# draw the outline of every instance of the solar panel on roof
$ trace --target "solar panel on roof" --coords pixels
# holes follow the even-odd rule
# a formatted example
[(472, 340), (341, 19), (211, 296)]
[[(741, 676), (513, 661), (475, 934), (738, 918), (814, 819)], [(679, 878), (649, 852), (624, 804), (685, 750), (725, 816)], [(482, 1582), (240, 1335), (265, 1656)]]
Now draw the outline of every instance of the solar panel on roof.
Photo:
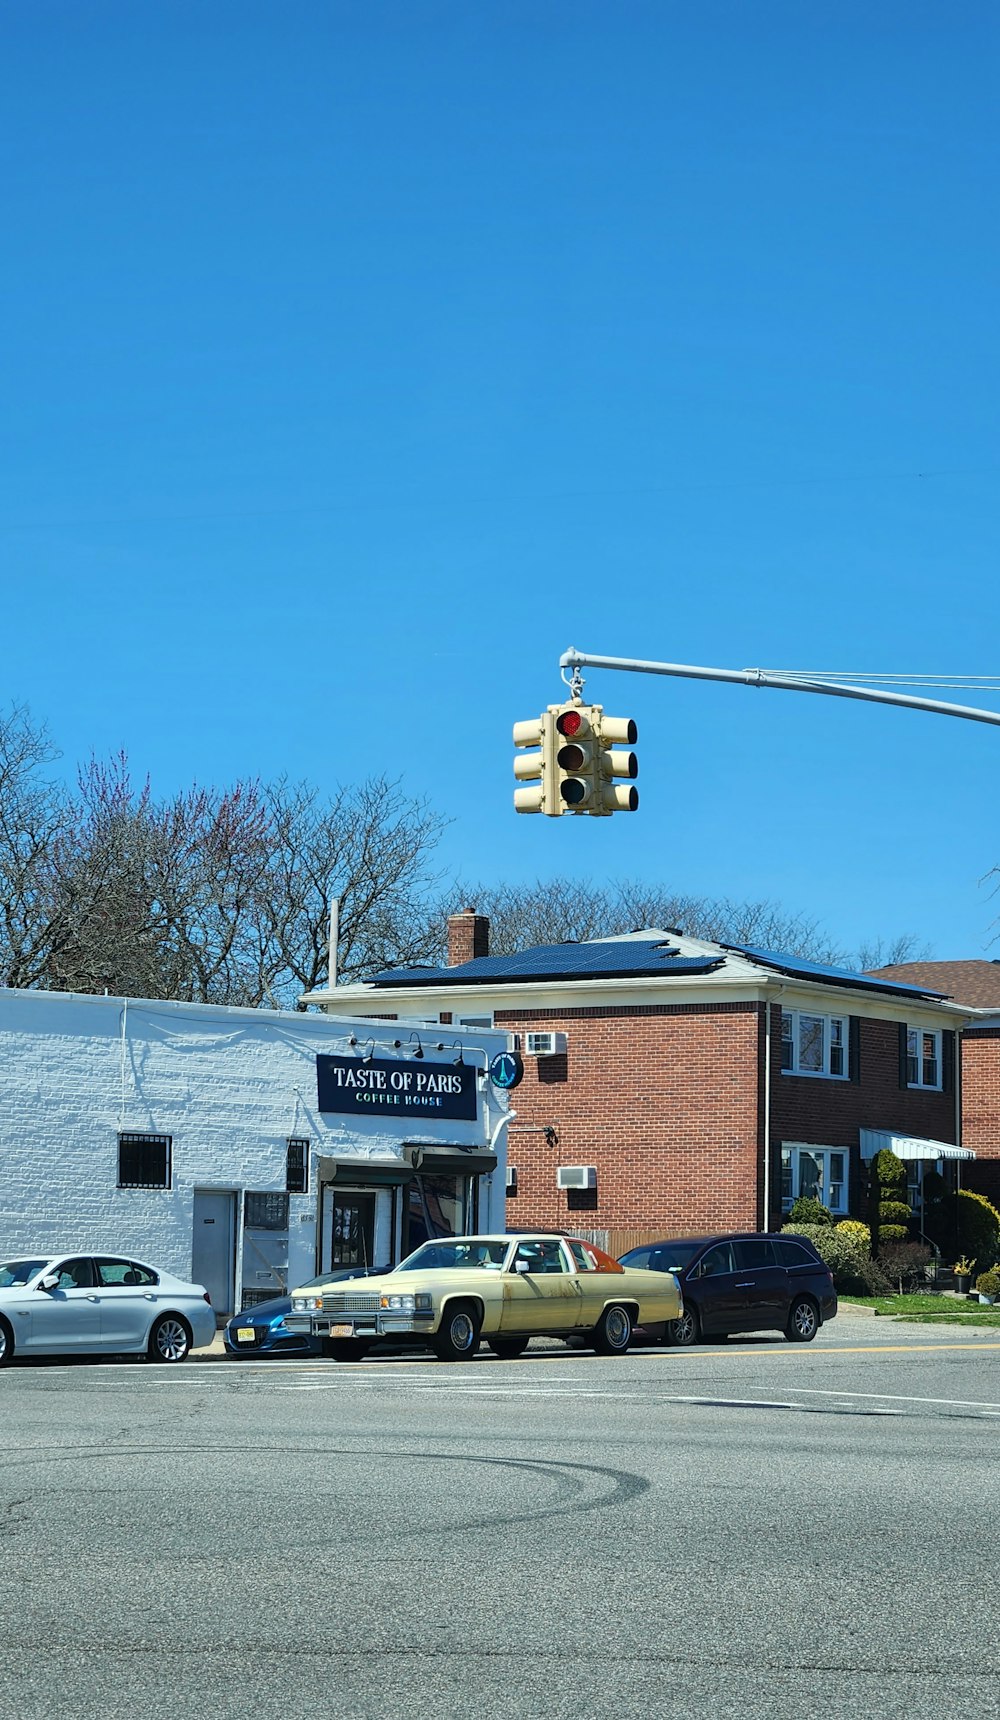
[(947, 995), (922, 987), (912, 986), (834, 966), (817, 963), (798, 956), (762, 949), (758, 947), (733, 944), (724, 946), (742, 954), (752, 960), (787, 974), (825, 980), (831, 983), (849, 984), (855, 987), (929, 997), (943, 997)]
[(455, 966), (436, 969), (391, 969), (372, 977), (369, 983), (382, 987), (428, 984), (439, 985), (555, 979), (644, 976), (706, 973), (718, 967), (724, 959), (722, 954), (692, 957), (677, 956), (675, 945), (647, 940), (626, 939), (538, 946), (515, 954), (480, 958)]

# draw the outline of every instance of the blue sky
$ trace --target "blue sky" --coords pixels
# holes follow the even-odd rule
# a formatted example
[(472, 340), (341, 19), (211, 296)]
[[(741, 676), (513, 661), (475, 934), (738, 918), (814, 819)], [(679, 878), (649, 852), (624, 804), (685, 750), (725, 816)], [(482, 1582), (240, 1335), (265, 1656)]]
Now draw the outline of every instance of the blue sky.
[(450, 815), (444, 864), (482, 880), (631, 876), (690, 893), (771, 898), (820, 920), (833, 942), (915, 932), (941, 958), (1000, 954), (985, 874), (1000, 858), (1000, 730), (845, 701), (592, 672), (586, 693), (639, 723), (641, 810), (608, 820), (515, 818), (510, 725), (560, 698), (559, 652), (580, 650), (728, 666), (997, 674), (997, 172), (1000, 18), (992, 4), (675, 4), (668, 0), (377, 0), (148, 0), (8, 0), (0, 25), (0, 117), (7, 259), (0, 330), (6, 411), (0, 479), (4, 582), (3, 687), (49, 723), (70, 764), (123, 746), (158, 789), (288, 772), (328, 786), (387, 771)]

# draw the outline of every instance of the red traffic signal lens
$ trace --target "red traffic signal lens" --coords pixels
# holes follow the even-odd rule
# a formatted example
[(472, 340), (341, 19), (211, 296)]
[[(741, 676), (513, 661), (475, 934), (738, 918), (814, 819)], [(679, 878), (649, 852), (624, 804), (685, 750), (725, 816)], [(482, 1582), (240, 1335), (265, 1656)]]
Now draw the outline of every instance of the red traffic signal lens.
[(581, 713), (575, 710), (569, 710), (559, 715), (556, 719), (556, 729), (565, 736), (572, 737), (579, 733), (583, 724), (583, 719)]

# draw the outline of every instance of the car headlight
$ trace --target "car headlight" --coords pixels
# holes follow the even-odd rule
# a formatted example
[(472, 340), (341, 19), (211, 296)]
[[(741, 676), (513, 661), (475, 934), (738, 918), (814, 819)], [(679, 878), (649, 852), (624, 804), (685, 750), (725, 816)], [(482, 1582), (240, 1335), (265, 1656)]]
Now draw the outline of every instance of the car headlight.
[(292, 1297), (292, 1310), (297, 1311), (313, 1311), (322, 1309), (322, 1298), (316, 1294), (315, 1295)]
[(382, 1309), (400, 1312), (412, 1313), (415, 1311), (416, 1301), (414, 1295), (410, 1293), (393, 1293), (380, 1295), (380, 1305)]

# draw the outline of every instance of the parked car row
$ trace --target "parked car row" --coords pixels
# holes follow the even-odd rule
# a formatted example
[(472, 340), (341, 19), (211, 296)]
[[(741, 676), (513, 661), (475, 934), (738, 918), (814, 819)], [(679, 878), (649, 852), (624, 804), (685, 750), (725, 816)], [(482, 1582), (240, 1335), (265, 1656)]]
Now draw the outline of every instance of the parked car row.
[[(749, 1233), (668, 1239), (630, 1250), (618, 1261), (583, 1239), (546, 1232), (442, 1238), (425, 1244), (397, 1266), (343, 1268), (312, 1279), (291, 1292), (235, 1314), (222, 1334), (228, 1355), (322, 1354), (339, 1361), (361, 1361), (375, 1345), (426, 1348), (443, 1360), (469, 1359), (484, 1339), (499, 1358), (515, 1359), (536, 1336), (586, 1343), (605, 1355), (624, 1354), (634, 1339), (685, 1346), (752, 1331), (779, 1330), (791, 1341), (809, 1342), (838, 1309), (832, 1275), (809, 1240), (794, 1235)], [(0, 1263), (0, 1368), (18, 1356), (99, 1353), (146, 1355), (155, 1362), (177, 1363), (215, 1335), (215, 1317), (205, 1288), (121, 1255), (38, 1255)], [(349, 1281), (379, 1279), (373, 1288), (344, 1288)]]

